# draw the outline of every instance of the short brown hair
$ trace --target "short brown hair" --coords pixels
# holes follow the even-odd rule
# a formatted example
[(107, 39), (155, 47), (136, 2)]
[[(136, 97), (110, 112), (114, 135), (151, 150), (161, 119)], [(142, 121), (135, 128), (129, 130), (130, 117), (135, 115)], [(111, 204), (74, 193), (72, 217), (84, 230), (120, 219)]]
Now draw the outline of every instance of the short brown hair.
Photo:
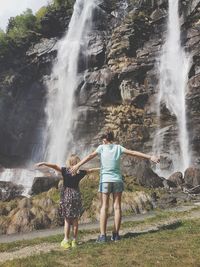
[(105, 139), (109, 142), (114, 141), (114, 135), (113, 131), (109, 130), (105, 132), (101, 137), (101, 139)]
[(80, 158), (75, 154), (71, 154), (67, 159), (66, 163), (67, 167), (71, 167), (75, 165), (79, 162), (80, 162)]

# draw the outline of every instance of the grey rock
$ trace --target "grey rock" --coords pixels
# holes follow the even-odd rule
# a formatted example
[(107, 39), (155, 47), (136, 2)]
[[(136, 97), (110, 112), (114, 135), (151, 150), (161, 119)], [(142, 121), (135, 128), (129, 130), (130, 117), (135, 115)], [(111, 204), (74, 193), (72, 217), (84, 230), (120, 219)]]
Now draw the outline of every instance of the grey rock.
[(184, 174), (184, 180), (186, 184), (192, 187), (194, 187), (200, 185), (200, 168), (194, 167), (189, 167), (191, 168), (187, 168)]
[(176, 185), (174, 186), (182, 186), (184, 182), (183, 175), (181, 172), (176, 172), (172, 174), (167, 180), (172, 182)]
[(152, 169), (149, 162), (145, 160), (141, 160), (133, 159), (128, 161), (124, 159), (122, 163), (122, 169), (124, 174), (133, 176), (134, 177), (135, 177), (138, 184), (146, 187), (153, 188), (163, 187), (163, 179), (156, 174)]
[(22, 185), (18, 185), (14, 183), (7, 181), (0, 181), (0, 200), (3, 201), (9, 201), (17, 197), (21, 197), (24, 190), (24, 187)]
[(51, 177), (36, 177), (34, 178), (32, 186), (30, 191), (29, 194), (33, 195), (38, 194), (42, 192), (43, 192), (47, 191), (53, 187), (54, 187), (58, 188), (58, 184), (60, 180), (60, 177), (53, 177), (49, 176)]

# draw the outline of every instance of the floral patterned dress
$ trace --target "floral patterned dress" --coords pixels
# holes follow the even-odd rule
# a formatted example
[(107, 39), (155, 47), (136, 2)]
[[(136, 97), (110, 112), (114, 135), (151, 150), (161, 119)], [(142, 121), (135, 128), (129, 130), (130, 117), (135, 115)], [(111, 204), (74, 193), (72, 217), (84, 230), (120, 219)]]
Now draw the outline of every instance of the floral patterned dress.
[(74, 176), (72, 176), (69, 170), (69, 169), (62, 167), (64, 168), (61, 168), (63, 179), (63, 187), (61, 191), (60, 202), (60, 213), (63, 218), (73, 219), (78, 218), (82, 215), (83, 211), (81, 196), (79, 188), (79, 182), (80, 182), (82, 178), (84, 178), (87, 173), (86, 171), (82, 170), (81, 170)]

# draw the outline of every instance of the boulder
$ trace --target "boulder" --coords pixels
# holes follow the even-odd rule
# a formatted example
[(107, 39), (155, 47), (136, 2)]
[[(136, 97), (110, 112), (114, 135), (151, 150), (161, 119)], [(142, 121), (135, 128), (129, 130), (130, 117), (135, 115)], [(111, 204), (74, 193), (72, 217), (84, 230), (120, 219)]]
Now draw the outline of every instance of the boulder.
[(60, 180), (60, 177), (56, 176), (51, 176), (53, 177), (35, 177), (33, 181), (33, 183), (31, 189), (29, 193), (31, 195), (39, 194), (39, 193), (47, 191), (53, 187), (54, 187), (58, 188), (58, 184)]
[(24, 191), (24, 187), (22, 185), (18, 185), (12, 182), (6, 181), (0, 181), (0, 200), (3, 201), (9, 201), (17, 197), (23, 196), (22, 195), (23, 191)]
[(122, 209), (123, 212), (130, 211), (130, 210), (134, 212), (133, 213), (137, 214), (141, 214), (153, 209), (153, 205), (152, 198), (146, 193), (142, 191), (138, 192), (124, 192), (123, 198)]
[(31, 210), (31, 211), (34, 216), (33, 221), (32, 219), (31, 223), (34, 227), (34, 229), (43, 229), (49, 227), (51, 223), (51, 221), (48, 216), (46, 211), (44, 210), (40, 207), (33, 207)]
[(172, 174), (167, 180), (172, 182), (176, 185), (174, 186), (182, 186), (184, 182), (183, 175), (181, 172), (176, 172)]
[(33, 225), (31, 222), (31, 221), (34, 217), (34, 214), (27, 208), (23, 208), (25, 209), (17, 209), (15, 214), (11, 217), (12, 216), (8, 216), (10, 217), (10, 222), (8, 226), (6, 234), (10, 234), (22, 232), (28, 232), (34, 229)]
[(200, 168), (194, 167), (190, 167), (188, 168), (187, 168), (184, 174), (184, 180), (187, 185), (191, 187), (195, 187), (199, 185), (200, 185)]
[(130, 163), (128, 164), (132, 163), (132, 166), (128, 165), (130, 166), (125, 165), (125, 161), (123, 164), (122, 171), (123, 169), (126, 175), (126, 171), (128, 168), (128, 174), (136, 178), (137, 183), (142, 186), (153, 188), (163, 187), (163, 179), (156, 174), (152, 169), (149, 161), (143, 160), (135, 159), (128, 162)]
[(163, 182), (164, 188), (168, 189), (176, 187), (176, 184), (173, 182), (167, 179), (163, 178)]

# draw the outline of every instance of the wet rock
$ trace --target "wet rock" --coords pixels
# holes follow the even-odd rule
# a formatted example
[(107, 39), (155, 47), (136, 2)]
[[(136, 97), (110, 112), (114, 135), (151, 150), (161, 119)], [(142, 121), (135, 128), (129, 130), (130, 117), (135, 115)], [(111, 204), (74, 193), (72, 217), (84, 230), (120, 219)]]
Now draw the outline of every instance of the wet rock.
[(88, 61), (87, 63), (89, 68), (98, 67), (96, 68), (101, 68), (105, 62), (105, 54), (106, 50), (105, 37), (103, 33), (103, 32), (98, 31), (94, 31), (92, 34), (92, 37), (91, 35), (89, 43), (88, 52), (89, 58), (87, 59)]
[[(134, 160), (134, 163), (132, 160), (132, 166), (129, 166), (129, 170), (128, 175), (135, 177), (138, 184), (146, 187), (153, 188), (163, 187), (163, 179), (161, 178), (151, 169), (150, 164), (148, 161), (144, 160)], [(123, 168), (126, 166), (126, 171), (128, 166), (126, 165), (123, 164)]]
[(190, 188), (184, 188), (184, 192), (189, 193), (187, 194), (197, 195), (195, 194), (200, 194), (200, 185), (197, 185), (197, 186)]
[(23, 208), (25, 209), (20, 209), (11, 217), (10, 215), (10, 222), (7, 229), (6, 233), (9, 234), (17, 233), (22, 232), (28, 232), (34, 229), (33, 225), (31, 222), (31, 221), (34, 217), (34, 214), (27, 208)]
[(60, 180), (60, 177), (35, 177), (33, 181), (33, 183), (30, 191), (29, 194), (33, 195), (38, 194), (42, 192), (48, 191), (50, 188), (54, 187), (58, 188), (58, 184)]
[(20, 200), (18, 204), (18, 208), (21, 209), (28, 208), (26, 209), (31, 209), (32, 205), (32, 200), (28, 198), (23, 198), (25, 199)]
[(167, 180), (172, 182), (176, 185), (174, 186), (182, 186), (184, 182), (183, 175), (181, 172), (176, 172), (172, 174)]
[(34, 216), (33, 220), (31, 222), (32, 226), (33, 224), (34, 229), (44, 229), (50, 226), (51, 222), (51, 221), (48, 216), (46, 211), (44, 210), (40, 207), (33, 207), (31, 210), (31, 212)]
[(141, 214), (153, 209), (153, 205), (152, 200), (150, 196), (144, 192), (140, 191), (142, 192), (124, 192), (122, 206), (122, 210), (123, 212), (130, 211), (130, 210), (135, 214)]
[(167, 13), (165, 9), (158, 8), (156, 9), (152, 12), (152, 13), (150, 17), (154, 23), (155, 22), (158, 21), (166, 17), (167, 15)]
[(163, 177), (163, 182), (164, 188), (168, 189), (176, 187), (176, 184), (174, 182), (167, 179), (164, 179)]
[(18, 185), (14, 183), (10, 182), (2, 181), (0, 181), (0, 200), (3, 201), (9, 201), (17, 197), (18, 197), (22, 196), (23, 190), (24, 192), (24, 187), (22, 185)]
[(200, 168), (192, 167), (188, 168), (187, 168), (184, 174), (184, 180), (186, 184), (192, 187), (196, 187), (196, 186), (200, 185)]

